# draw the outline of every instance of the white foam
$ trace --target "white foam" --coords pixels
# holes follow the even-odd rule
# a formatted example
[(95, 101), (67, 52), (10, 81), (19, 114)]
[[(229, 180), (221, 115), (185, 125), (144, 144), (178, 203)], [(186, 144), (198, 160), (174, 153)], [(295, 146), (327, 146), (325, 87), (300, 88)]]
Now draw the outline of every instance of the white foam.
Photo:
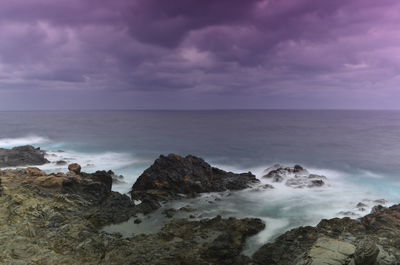
[(0, 147), (3, 148), (10, 148), (18, 146), (27, 145), (33, 145), (45, 143), (50, 141), (48, 138), (35, 135), (28, 135), (24, 137), (14, 138), (0, 138)]
[(51, 162), (49, 163), (38, 167), (44, 170), (53, 171), (63, 171), (67, 170), (65, 165), (57, 165), (57, 161), (61, 160), (67, 162), (67, 164), (73, 163), (77, 163), (81, 165), (83, 171), (89, 172), (97, 170), (113, 170), (129, 166), (135, 161), (133, 156), (127, 153), (108, 152), (97, 154), (87, 153), (83, 153), (71, 151), (46, 151), (46, 158)]

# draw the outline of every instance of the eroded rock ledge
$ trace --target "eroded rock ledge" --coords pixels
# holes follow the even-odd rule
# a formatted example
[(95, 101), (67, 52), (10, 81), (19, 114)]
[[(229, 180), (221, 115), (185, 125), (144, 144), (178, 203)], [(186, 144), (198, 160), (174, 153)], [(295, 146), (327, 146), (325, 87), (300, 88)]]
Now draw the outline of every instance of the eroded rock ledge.
[(278, 237), (275, 242), (266, 244), (257, 251), (253, 256), (255, 264), (260, 265), (317, 265), (321, 264), (332, 265), (395, 265), (400, 264), (400, 205), (396, 205), (370, 214), (358, 219), (343, 218), (343, 219), (336, 218), (328, 220), (323, 220), (315, 227), (302, 227), (294, 229)]

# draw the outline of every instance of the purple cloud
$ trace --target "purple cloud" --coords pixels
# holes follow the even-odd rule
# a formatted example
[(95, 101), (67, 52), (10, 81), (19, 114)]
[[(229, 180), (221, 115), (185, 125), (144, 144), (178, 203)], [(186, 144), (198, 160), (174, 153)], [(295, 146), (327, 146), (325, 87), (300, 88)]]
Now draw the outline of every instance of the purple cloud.
[[(220, 107), (235, 108), (286, 108), (293, 107), (310, 108), (319, 107), (398, 108), (394, 98), (399, 96), (400, 39), (398, 10), (400, 5), (399, 1), (345, 0), (331, 1), (309, 0), (182, 0), (171, 1), (151, 0), (67, 0), (52, 1), (48, 0), (5, 0), (0, 3), (0, 103), (5, 108), (25, 106), (35, 108), (46, 105), (45, 99), (61, 104), (63, 99), (71, 109), (82, 107), (82, 102), (75, 101), (72, 95), (94, 101), (86, 106), (102, 108), (107, 101), (110, 108), (216, 108)], [(17, 100), (28, 94), (39, 103), (26, 106), (26, 100)]]

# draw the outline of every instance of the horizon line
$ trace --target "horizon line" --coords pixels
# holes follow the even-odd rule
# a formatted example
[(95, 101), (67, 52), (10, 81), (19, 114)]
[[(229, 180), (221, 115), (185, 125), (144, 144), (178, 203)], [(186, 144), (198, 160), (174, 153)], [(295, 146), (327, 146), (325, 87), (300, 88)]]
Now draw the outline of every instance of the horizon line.
[(138, 108), (114, 109), (99, 109), (96, 108), (92, 109), (38, 109), (10, 110), (0, 110), (0, 112), (74, 112), (107, 111), (399, 111), (400, 108), (395, 109), (395, 108), (386, 109), (378, 108), (324, 108), (194, 108), (180, 109), (158, 108)]

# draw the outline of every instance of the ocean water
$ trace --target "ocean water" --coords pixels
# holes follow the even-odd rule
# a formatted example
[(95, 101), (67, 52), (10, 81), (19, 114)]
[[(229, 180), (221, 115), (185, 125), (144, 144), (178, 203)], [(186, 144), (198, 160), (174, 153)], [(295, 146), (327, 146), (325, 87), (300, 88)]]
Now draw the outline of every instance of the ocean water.
[[(165, 206), (178, 208), (187, 205), (201, 209), (195, 214), (196, 218), (211, 217), (216, 215), (261, 218), (267, 223), (267, 228), (249, 241), (248, 254), (258, 245), (270, 240), (288, 229), (301, 225), (316, 225), (320, 219), (342, 216), (344, 211), (352, 211), (356, 217), (367, 213), (373, 205), (373, 200), (384, 199), (390, 204), (400, 202), (400, 111), (294, 110), (259, 110), (233, 111), (101, 111), (39, 112), (0, 112), (0, 148), (29, 144), (53, 151), (48, 155), (51, 161), (64, 160), (80, 163), (85, 171), (94, 171), (100, 169), (111, 169), (124, 176), (125, 183), (114, 186), (117, 191), (127, 193), (137, 177), (161, 154), (176, 153), (182, 155), (192, 154), (202, 157), (211, 164), (220, 168), (237, 172), (251, 171), (261, 178), (265, 169), (276, 163), (287, 165), (300, 164), (313, 173), (326, 175), (329, 185), (315, 189), (293, 189), (277, 183), (274, 190), (259, 190), (251, 189), (233, 193), (205, 194), (199, 199), (173, 202)], [(108, 231), (134, 234), (155, 232), (166, 219), (159, 210), (139, 225), (130, 222), (108, 227)], [(48, 171), (66, 171), (65, 167), (49, 164), (41, 167)], [(354, 206), (362, 201), (370, 206), (362, 213)]]

